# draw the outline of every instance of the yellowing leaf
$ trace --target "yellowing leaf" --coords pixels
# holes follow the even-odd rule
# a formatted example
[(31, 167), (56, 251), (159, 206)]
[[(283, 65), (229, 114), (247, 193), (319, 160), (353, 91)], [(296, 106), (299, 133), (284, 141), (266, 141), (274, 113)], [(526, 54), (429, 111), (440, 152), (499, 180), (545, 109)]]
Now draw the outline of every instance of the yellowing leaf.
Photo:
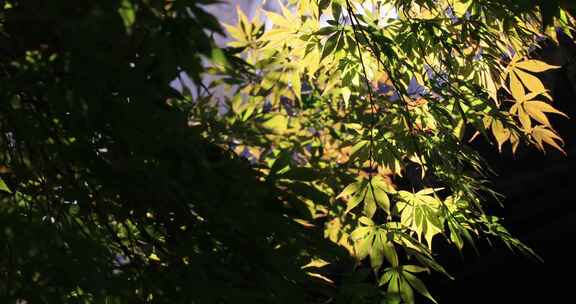
[(544, 147), (543, 143), (546, 143), (554, 147), (560, 151), (564, 154), (566, 154), (564, 150), (560, 146), (557, 142), (563, 143), (563, 140), (555, 133), (549, 129), (541, 126), (538, 126), (533, 129), (531, 134), (535, 141), (537, 146), (544, 152)]
[(266, 46), (269, 48), (274, 48), (281, 45), (285, 44), (286, 42), (289, 38), (293, 38), (293, 33), (290, 31), (286, 29), (280, 28), (276, 28), (278, 29), (273, 29), (268, 31), (261, 36), (260, 39), (262, 41), (268, 41), (271, 43)]
[(300, 100), (301, 98), (301, 83), (300, 74), (298, 71), (294, 71), (291, 76), (291, 84), (294, 91), (294, 93), (297, 99)]
[(269, 129), (277, 133), (283, 133), (287, 130), (288, 122), (288, 118), (283, 115), (279, 114), (274, 116), (262, 124), (266, 129)]
[(283, 15), (289, 23), (290, 23), (292, 27), (296, 27), (296, 28), (300, 27), (301, 21), (300, 23), (300, 18), (296, 15), (294, 15), (280, 0), (279, 2), (281, 9)]
[(517, 134), (518, 133), (513, 132), (511, 135), (510, 140), (510, 142), (512, 146), (512, 152), (515, 153), (519, 145), (520, 140)]
[(484, 80), (485, 88), (487, 91), (489, 95), (494, 101), (497, 105), (499, 102), (497, 94), (498, 90), (495, 82), (490, 72), (491, 71), (487, 71), (482, 74), (484, 76)]
[(293, 25), (295, 24), (291, 24), (289, 20), (278, 14), (273, 12), (266, 11), (265, 13), (267, 18), (276, 26), (281, 28), (288, 29), (292, 29)]
[(524, 103), (525, 108), (531, 107), (536, 109), (542, 112), (551, 113), (555, 113), (563, 116), (567, 118), (569, 117), (564, 113), (556, 109), (551, 105), (547, 103), (540, 101), (535, 100), (531, 100)]
[(359, 223), (365, 226), (373, 226), (375, 225), (373, 221), (370, 219), (366, 217), (360, 217), (358, 221), (359, 221)]
[(514, 72), (517, 74), (523, 84), (532, 92), (545, 92), (547, 91), (542, 82), (537, 77), (525, 72), (521, 70), (516, 69)]
[(504, 127), (501, 121), (497, 120), (493, 120), (492, 125), (492, 130), (493, 134), (497, 141), (498, 145), (498, 150), (501, 151), (501, 148), (504, 142), (505, 143), (510, 137), (511, 133), (509, 129), (505, 128)]
[(302, 60), (301, 59), (300, 63), (307, 71), (308, 77), (313, 78), (315, 73), (319, 69), (320, 65), (320, 53), (319, 48), (314, 47), (310, 52), (306, 54)]
[(543, 96), (548, 98), (548, 99), (552, 100), (552, 98), (546, 91), (543, 91), (539, 92), (531, 92), (526, 95), (524, 99), (525, 100), (531, 100), (540, 95), (544, 95)]
[(154, 253), (151, 253), (148, 258), (151, 260), (159, 262), (160, 261), (161, 261), (159, 257)]
[(465, 15), (468, 10), (469, 7), (472, 2), (473, 1), (467, 0), (455, 0), (457, 1), (453, 1), (452, 8), (455, 16), (461, 17)]
[(423, 189), (417, 192), (416, 195), (419, 195), (421, 197), (432, 194), (434, 194), (444, 189), (445, 188), (425, 188), (427, 189)]
[(520, 62), (516, 63), (515, 66), (524, 70), (529, 71), (534, 73), (538, 73), (546, 71), (553, 69), (557, 69), (561, 67), (559, 66), (550, 65), (542, 61), (538, 60), (530, 59), (531, 60), (527, 60)]
[(317, 1), (314, 1), (306, 0), (304, 1), (298, 1), (298, 14), (303, 15), (310, 14), (314, 14), (318, 11), (317, 5), (318, 5)]
[(330, 264), (330, 263), (320, 258), (313, 258), (309, 263), (301, 267), (303, 269), (311, 267), (320, 268)]
[(522, 107), (518, 107), (518, 117), (524, 130), (528, 132), (529, 131), (531, 130), (531, 121), (529, 116), (526, 112)]
[(239, 24), (240, 26), (246, 34), (246, 35), (250, 35), (252, 31), (252, 25), (250, 21), (249, 21), (247, 17), (242, 10), (238, 4), (236, 7), (237, 16), (238, 14)]
[[(537, 101), (529, 101), (522, 104), (522, 105), (530, 117), (543, 124), (549, 127), (551, 127), (550, 123), (543, 111), (540, 108), (539, 102)], [(546, 106), (548, 104), (542, 103)]]
[(351, 95), (351, 91), (350, 88), (346, 87), (344, 87), (341, 89), (341, 93), (343, 97), (345, 104), (346, 107), (350, 106), (349, 105), (349, 100)]
[(512, 95), (515, 100), (519, 102), (524, 100), (525, 92), (524, 88), (522, 84), (514, 72), (510, 72), (509, 74), (510, 80), (510, 88)]
[(321, 274), (317, 273), (310, 272), (306, 272), (307, 275), (320, 279), (328, 283), (333, 284), (334, 284), (334, 281), (333, 281), (329, 278)]
[(235, 42), (242, 42), (246, 43), (246, 36), (240, 28), (231, 25), (225, 24), (223, 24), (224, 27), (228, 33), (230, 37), (231, 37), (239, 41), (232, 41)]

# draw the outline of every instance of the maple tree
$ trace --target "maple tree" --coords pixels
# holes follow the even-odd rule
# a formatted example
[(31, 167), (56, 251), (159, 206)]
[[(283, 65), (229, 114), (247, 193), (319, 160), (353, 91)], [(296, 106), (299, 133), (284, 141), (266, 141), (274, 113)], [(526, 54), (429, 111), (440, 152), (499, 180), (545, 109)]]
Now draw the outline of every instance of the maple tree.
[[(483, 203), (499, 198), (487, 185), (490, 170), (478, 153), (469, 147), (468, 142), (479, 137), (494, 143), (500, 152), (507, 144), (514, 153), (521, 143), (544, 151), (549, 146), (564, 153), (561, 138), (548, 120), (550, 115), (567, 116), (554, 107), (552, 97), (537, 74), (558, 68), (530, 56), (543, 41), (557, 41), (559, 31), (572, 36), (574, 21), (569, 5), (548, 3), (532, 6), (527, 2), (493, 2), (466, 0), (424, 1), (368, 1), (335, 0), (331, 1), (292, 1), (279, 12), (262, 11), (251, 21), (239, 10), (239, 24), (225, 26), (233, 41), (228, 43), (229, 58), (243, 58), (252, 76), (242, 79), (231, 77), (226, 58), (217, 61), (210, 72), (223, 77), (211, 83), (211, 87), (226, 87), (233, 96), (226, 99), (229, 111), (217, 122), (217, 132), (206, 131), (216, 144), (226, 145), (232, 142), (238, 153), (250, 158), (267, 176), (266, 180), (290, 191), (307, 202), (307, 208), (299, 215), (306, 224), (320, 226), (328, 238), (347, 249), (358, 261), (369, 260), (377, 285), (384, 287), (385, 303), (413, 303), (415, 291), (434, 301), (418, 276), (420, 272), (433, 270), (448, 274), (434, 259), (433, 239), (443, 237), (460, 251), (468, 243), (473, 246), (477, 238), (497, 238), (511, 248), (540, 259), (536, 253), (508, 232), (497, 217), (485, 213)], [(314, 172), (314, 178), (303, 177), (302, 172)], [(556, 5), (551, 17), (548, 5)]]
[[(3, 303), (309, 303), (414, 303), (418, 297), (435, 302), (422, 277), (433, 271), (452, 277), (436, 259), (437, 244), (442, 238), (458, 250), (475, 246), (478, 239), (497, 239), (513, 249), (537, 257), (536, 253), (507, 231), (498, 217), (485, 213), (484, 205), (498, 196), (488, 187), (489, 167), (468, 143), (471, 139), (491, 141), (499, 150), (515, 150), (521, 145), (563, 151), (562, 139), (550, 123), (550, 116), (566, 116), (557, 109), (539, 74), (558, 68), (531, 57), (531, 51), (545, 41), (557, 41), (558, 34), (573, 35), (573, 3), (559, 0), (521, 1), (439, 0), (320, 0), (288, 1), (280, 13), (264, 12), (250, 20), (239, 10), (239, 23), (223, 27), (204, 7), (216, 1), (113, 0), (85, 1), (8, 0), (0, 3), (0, 146), (0, 298)], [(196, 85), (181, 93), (169, 85), (185, 72)], [(229, 35), (233, 40), (224, 48), (215, 47), (214, 34)]]

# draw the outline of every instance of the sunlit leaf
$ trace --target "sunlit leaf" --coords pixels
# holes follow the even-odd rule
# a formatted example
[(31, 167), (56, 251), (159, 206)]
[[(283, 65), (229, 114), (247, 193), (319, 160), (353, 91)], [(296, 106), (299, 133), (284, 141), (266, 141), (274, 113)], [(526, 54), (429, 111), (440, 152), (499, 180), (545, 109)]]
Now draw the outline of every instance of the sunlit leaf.
[(414, 295), (412, 288), (405, 278), (404, 279), (404, 275), (403, 274), (400, 278), (399, 283), (401, 296), (404, 302), (404, 303), (411, 304), (415, 304)]
[(523, 101), (525, 95), (525, 91), (523, 86), (522, 84), (514, 72), (509, 73), (510, 81), (510, 87), (512, 94), (512, 95), (516, 101)]
[(382, 265), (384, 260), (384, 244), (382, 239), (379, 234), (377, 234), (374, 239), (374, 240), (370, 254), (370, 264), (375, 274), (379, 272), (378, 271)]
[(455, 0), (457, 1), (453, 1), (452, 6), (453, 11), (456, 16), (460, 17), (464, 16), (467, 12), (469, 7), (472, 3), (472, 1), (468, 0)]
[(263, 126), (264, 127), (278, 133), (282, 133), (285, 132), (288, 126), (288, 118), (281, 114), (278, 114), (266, 121), (262, 124)]
[[(512, 249), (537, 258), (536, 253), (511, 234), (483, 205), (493, 193), (487, 180), (490, 170), (479, 152), (465, 142), (465, 134), (479, 134), (500, 148), (509, 140), (513, 153), (523, 142), (541, 149), (563, 149), (563, 140), (551, 125), (550, 114), (567, 116), (557, 110), (544, 72), (559, 68), (529, 57), (566, 37), (574, 38), (574, 5), (569, 1), (396, 0), (392, 1), (322, 0), (260, 1), (270, 12), (250, 5), (250, 15), (238, 7), (235, 14), (216, 1), (93, 1), (89, 4), (53, 0), (45, 9), (24, 0), (3, 1), (0, 28), (3, 44), (14, 48), (2, 59), (2, 161), (0, 167), (2, 238), (6, 245), (10, 277), (8, 298), (19, 296), (31, 301), (46, 294), (49, 302), (139, 303), (195, 297), (200, 302), (228, 301), (259, 302), (414, 303), (416, 291), (434, 302), (420, 277), (431, 270), (450, 276), (437, 260), (431, 245), (442, 235), (460, 251), (477, 238), (496, 238)], [(237, 286), (229, 296), (205, 287), (224, 280), (224, 287)], [(184, 282), (190, 269), (202, 274), (202, 282)], [(238, 21), (221, 32), (220, 23), (228, 16)], [(66, 284), (59, 283), (57, 269), (66, 269)], [(169, 283), (182, 282), (184, 289)]]
[(367, 187), (363, 187), (360, 191), (355, 193), (347, 202), (347, 205), (345, 213), (348, 213), (362, 202), (366, 196), (367, 191)]
[(290, 29), (297, 26), (297, 24), (292, 24), (288, 19), (283, 16), (276, 13), (270, 11), (266, 11), (265, 13), (267, 18), (272, 21), (273, 24), (278, 27), (286, 29)]
[(529, 132), (532, 128), (532, 125), (529, 114), (528, 114), (522, 106), (519, 106), (517, 110), (518, 116), (518, 117), (525, 132)]
[(222, 66), (228, 66), (228, 62), (224, 53), (221, 49), (215, 48), (212, 51), (212, 61), (216, 64)]
[(537, 73), (544, 72), (553, 69), (557, 69), (561, 67), (559, 66), (550, 65), (542, 61), (533, 59), (523, 61), (515, 63), (515, 66), (522, 69), (530, 72)]
[(0, 191), (9, 192), (7, 193), (12, 193), (12, 192), (2, 178), (0, 178)]
[(359, 191), (364, 187), (365, 183), (364, 181), (357, 181), (345, 187), (342, 191), (336, 198), (340, 198), (342, 197), (349, 196)]
[(437, 303), (435, 299), (431, 296), (429, 292), (425, 286), (422, 281), (415, 276), (408, 272), (403, 272), (402, 275), (414, 289), (418, 291), (418, 293), (419, 293), (429, 299), (435, 303)]
[(373, 183), (370, 183), (368, 189), (367, 195), (366, 198), (367, 202), (369, 202), (374, 205), (374, 207), (378, 206), (383, 209), (386, 213), (390, 214), (390, 201), (388, 196), (384, 189)]
[(131, 30), (136, 18), (136, 10), (134, 6), (131, 1), (123, 0), (121, 6), (118, 10), (119, 13), (122, 18), (122, 19), (127, 30)]
[(523, 107), (530, 116), (539, 122), (549, 127), (551, 127), (550, 123), (545, 113), (555, 113), (567, 117), (567, 115), (559, 111), (553, 107), (549, 104), (541, 101), (531, 100), (523, 103)]
[(492, 131), (497, 141), (499, 151), (501, 151), (502, 144), (508, 140), (510, 138), (511, 134), (510, 130), (504, 127), (501, 121), (495, 119), (492, 123)]
[(391, 280), (393, 276), (393, 272), (391, 271), (386, 271), (381, 277), (379, 281), (379, 285), (381, 286), (386, 284)]
[(541, 126), (536, 126), (538, 127), (533, 128), (531, 134), (535, 141), (538, 147), (542, 150), (544, 150), (544, 147), (543, 143), (547, 143), (560, 151), (565, 154), (565, 152), (558, 143), (563, 143), (563, 141), (557, 134), (550, 130), (546, 128)]
[(525, 72), (521, 70), (515, 70), (515, 72), (519, 78), (526, 88), (532, 92), (544, 92), (547, 90), (546, 89), (541, 81), (537, 77)]
[(427, 189), (415, 194), (405, 191), (400, 191), (400, 196), (403, 201), (398, 204), (398, 208), (401, 212), (401, 220), (402, 224), (412, 229), (416, 234), (419, 239), (423, 235), (427, 243), (430, 248), (431, 246), (433, 237), (437, 234), (443, 231), (442, 223), (438, 219), (438, 207), (440, 206), (440, 202), (434, 197), (423, 193), (429, 193), (432, 189)]
[(413, 273), (428, 272), (429, 270), (425, 268), (419, 266), (413, 265), (405, 265), (401, 267), (403, 268), (403, 270)]

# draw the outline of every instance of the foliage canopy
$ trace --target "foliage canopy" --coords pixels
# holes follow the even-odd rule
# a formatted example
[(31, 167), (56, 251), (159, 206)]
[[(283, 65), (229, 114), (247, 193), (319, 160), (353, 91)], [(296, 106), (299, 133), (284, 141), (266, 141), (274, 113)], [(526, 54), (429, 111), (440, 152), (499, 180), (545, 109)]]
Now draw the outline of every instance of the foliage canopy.
[[(529, 56), (542, 40), (557, 41), (558, 30), (570, 35), (575, 22), (569, 1), (504, 1), (454, 0), (292, 1), (278, 13), (266, 12), (250, 21), (240, 10), (238, 24), (224, 26), (233, 39), (226, 48), (215, 48), (211, 34), (226, 34), (216, 19), (204, 10), (212, 1), (109, 0), (74, 3), (68, 1), (16, 0), (0, 3), (0, 101), (0, 295), (3, 302), (56, 303), (315, 303), (335, 299), (343, 303), (414, 303), (417, 294), (434, 301), (421, 279), (422, 272), (438, 271), (450, 276), (434, 258), (434, 241), (443, 237), (458, 250), (480, 238), (497, 238), (512, 248), (537, 257), (532, 250), (510, 235), (497, 217), (484, 213), (483, 204), (494, 194), (487, 185), (488, 167), (466, 141), (478, 135), (501, 148), (525, 145), (562, 150), (562, 140), (550, 124), (549, 115), (565, 115), (554, 108), (552, 98), (538, 74), (556, 68)], [(168, 84), (185, 71), (197, 85), (198, 92), (179, 93)], [(202, 84), (207, 73), (213, 81)]]

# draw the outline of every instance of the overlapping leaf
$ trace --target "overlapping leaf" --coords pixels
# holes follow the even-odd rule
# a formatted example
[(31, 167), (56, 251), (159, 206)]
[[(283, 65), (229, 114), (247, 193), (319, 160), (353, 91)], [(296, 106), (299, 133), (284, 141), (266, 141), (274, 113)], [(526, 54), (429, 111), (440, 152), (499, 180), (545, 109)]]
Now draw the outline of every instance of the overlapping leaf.
[(441, 189), (432, 189), (430, 188), (413, 193), (406, 191), (399, 191), (398, 193), (401, 200), (398, 204), (397, 207), (401, 215), (401, 223), (413, 230), (419, 239), (423, 236), (431, 249), (433, 237), (443, 231), (443, 224), (440, 219), (439, 213), (439, 209), (441, 202), (431, 194), (433, 194)]

